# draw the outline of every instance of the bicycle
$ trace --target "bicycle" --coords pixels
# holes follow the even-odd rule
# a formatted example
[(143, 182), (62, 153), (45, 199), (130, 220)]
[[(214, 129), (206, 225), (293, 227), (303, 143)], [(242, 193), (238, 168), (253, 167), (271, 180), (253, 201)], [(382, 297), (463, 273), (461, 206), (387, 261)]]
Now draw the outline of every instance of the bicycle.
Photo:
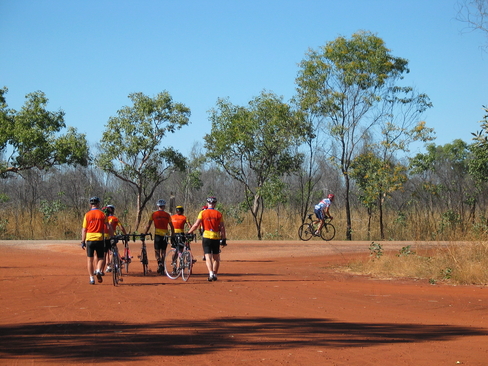
[(122, 261), (118, 249), (117, 244), (120, 239), (125, 242), (128, 241), (128, 235), (118, 235), (111, 238), (111, 249), (110, 247), (111, 253), (111, 264), (113, 283), (114, 286), (118, 286), (119, 282), (123, 282), (122, 275)]
[(185, 282), (189, 279), (192, 273), (193, 259), (190, 249), (190, 242), (194, 240), (196, 236), (193, 234), (176, 234), (174, 247), (168, 250), (165, 256), (164, 266), (164, 270), (169, 279), (177, 279), (180, 275)]
[(124, 246), (124, 254), (121, 258), (121, 266), (125, 268), (125, 272), (128, 273), (129, 267), (129, 263), (130, 265), (132, 257), (130, 254), (129, 242), (130, 238), (130, 234), (126, 234), (128, 235), (120, 235), (122, 242), (123, 240)]
[(138, 236), (141, 241), (142, 245), (141, 246), (141, 253), (138, 257), (140, 260), (142, 264), (143, 268), (143, 275), (145, 276), (149, 273), (148, 266), (148, 259), (146, 246), (145, 242), (146, 238), (146, 236), (148, 236), (152, 239), (152, 235), (151, 233), (145, 234), (139, 234), (133, 233), (132, 235), (131, 233), (134, 243), (135, 241)]
[(306, 241), (310, 240), (313, 236), (317, 236), (322, 238), (323, 240), (328, 241), (332, 240), (335, 236), (335, 227), (331, 223), (332, 219), (330, 218), (324, 220), (324, 224), (321, 229), (319, 234), (316, 234), (317, 228), (317, 224), (314, 223), (314, 219), (311, 217), (315, 214), (309, 214), (308, 216), (309, 222), (306, 222), (301, 225), (298, 230), (298, 234), (301, 240)]

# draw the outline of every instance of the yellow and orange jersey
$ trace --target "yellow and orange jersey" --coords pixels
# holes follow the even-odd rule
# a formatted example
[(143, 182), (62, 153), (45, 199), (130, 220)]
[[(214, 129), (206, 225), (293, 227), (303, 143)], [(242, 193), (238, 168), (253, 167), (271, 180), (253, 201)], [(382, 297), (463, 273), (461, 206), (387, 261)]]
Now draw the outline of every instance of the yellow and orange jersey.
[(202, 220), (202, 225), (204, 230), (203, 235), (204, 238), (215, 239), (221, 239), (220, 231), (221, 223), (223, 223), (223, 219), (222, 214), (218, 211), (212, 208), (209, 208), (200, 212), (198, 218)]
[(106, 227), (107, 219), (104, 213), (99, 209), (94, 208), (85, 214), (83, 222), (83, 226), (86, 230), (86, 241), (102, 241), (106, 232)]
[(168, 226), (171, 220), (171, 215), (165, 211), (159, 210), (154, 212), (151, 216), (151, 220), (154, 222), (155, 228), (155, 235), (157, 235), (164, 236), (168, 234)]
[(188, 221), (186, 216), (178, 214), (176, 214), (171, 216), (171, 220), (174, 228), (174, 232), (177, 233), (184, 233), (185, 231), (185, 225)]

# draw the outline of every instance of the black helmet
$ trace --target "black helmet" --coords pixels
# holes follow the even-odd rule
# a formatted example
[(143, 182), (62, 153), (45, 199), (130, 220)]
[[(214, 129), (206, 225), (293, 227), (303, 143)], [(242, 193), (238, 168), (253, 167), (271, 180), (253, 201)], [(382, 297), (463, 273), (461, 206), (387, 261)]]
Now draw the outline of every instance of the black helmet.
[(207, 200), (207, 202), (213, 204), (217, 202), (217, 198), (212, 196), (213, 197), (208, 197)]
[(99, 198), (95, 196), (93, 197), (91, 197), (90, 200), (90, 204), (96, 204), (100, 203), (100, 198)]

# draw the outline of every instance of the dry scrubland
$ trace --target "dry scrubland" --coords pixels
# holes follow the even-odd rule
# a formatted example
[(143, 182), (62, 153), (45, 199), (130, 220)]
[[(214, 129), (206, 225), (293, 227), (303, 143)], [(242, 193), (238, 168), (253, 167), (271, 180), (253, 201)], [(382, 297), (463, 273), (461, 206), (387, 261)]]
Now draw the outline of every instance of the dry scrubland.
[[(395, 220), (387, 222), (385, 233), (387, 240), (380, 240), (377, 224), (373, 222), (369, 236), (367, 229), (367, 218), (360, 215), (354, 215), (358, 218), (353, 221), (353, 240), (366, 240), (369, 244), (370, 257), (348, 263), (344, 270), (381, 277), (399, 277), (428, 279), (432, 284), (440, 282), (456, 284), (488, 284), (488, 245), (486, 239), (486, 229), (481, 225), (466, 226), (446, 222), (431, 215), (423, 220), (420, 218), (404, 221)], [(11, 215), (7, 223), (0, 227), (0, 239), (74, 240), (80, 238), (81, 220), (65, 213), (56, 216), (47, 221), (40, 216)], [(297, 230), (301, 220), (297, 216), (273, 212), (268, 212), (263, 223), (263, 240), (298, 240)], [(254, 240), (256, 231), (251, 215), (233, 214), (229, 210), (226, 214), (227, 233), (230, 240)], [(407, 245), (397, 252), (388, 252), (384, 250), (384, 244), (391, 240), (431, 241), (437, 244), (427, 249), (413, 245)], [(336, 227), (336, 236), (333, 242), (343, 240), (345, 236), (345, 221), (340, 212), (335, 211), (333, 223)], [(127, 228), (132, 227), (126, 223), (135, 221), (129, 215), (119, 216)], [(197, 216), (198, 210), (188, 210), (190, 220)], [(146, 224), (144, 218), (141, 227)]]

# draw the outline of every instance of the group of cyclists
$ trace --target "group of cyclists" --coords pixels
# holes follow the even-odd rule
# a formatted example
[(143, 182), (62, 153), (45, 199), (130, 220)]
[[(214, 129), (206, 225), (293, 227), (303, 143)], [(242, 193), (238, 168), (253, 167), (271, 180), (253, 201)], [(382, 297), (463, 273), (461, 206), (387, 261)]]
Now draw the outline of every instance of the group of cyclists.
[[(167, 201), (160, 199), (156, 202), (157, 210), (152, 213), (147, 224), (144, 234), (148, 233), (153, 223), (155, 227), (154, 244), (155, 255), (158, 265), (157, 273), (164, 273), (164, 262), (169, 237), (173, 246), (177, 246), (179, 240), (184, 240), (185, 229), (189, 228), (188, 233), (191, 234), (197, 230), (201, 231), (204, 258), (209, 275), (208, 282), (216, 281), (220, 265), (220, 246), (227, 246), (226, 239), (225, 224), (221, 213), (215, 209), (218, 200), (213, 196), (207, 198), (207, 205), (202, 208), (195, 223), (191, 225), (184, 213), (184, 209), (181, 205), (176, 207), (176, 214), (172, 215), (165, 211)], [(115, 209), (114, 205), (108, 205), (100, 209), (100, 200), (97, 196), (90, 198), (90, 211), (85, 214), (82, 226), (82, 236), (81, 247), (87, 252), (87, 268), (89, 275), (89, 284), (95, 284), (95, 277), (99, 284), (103, 282), (104, 273), (113, 270), (106, 264), (110, 262), (110, 250), (111, 240), (118, 228), (126, 235), (126, 230), (115, 215)]]

